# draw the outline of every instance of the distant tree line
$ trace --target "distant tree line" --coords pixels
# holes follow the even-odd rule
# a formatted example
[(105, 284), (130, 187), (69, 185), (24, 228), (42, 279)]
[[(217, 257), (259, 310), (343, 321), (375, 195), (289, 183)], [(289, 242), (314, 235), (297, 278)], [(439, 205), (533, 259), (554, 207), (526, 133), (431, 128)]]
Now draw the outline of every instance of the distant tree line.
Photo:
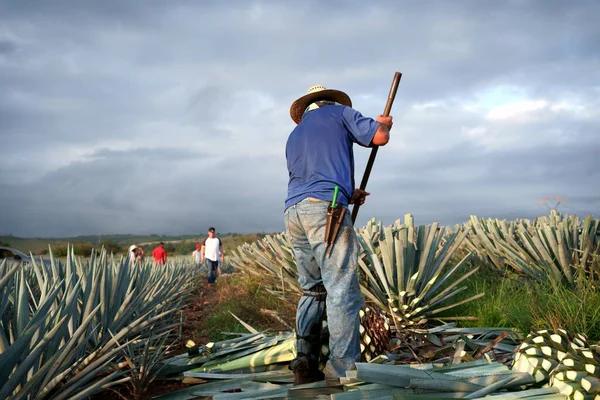
[[(103, 247), (110, 253), (117, 255), (124, 255), (128, 250), (129, 246), (134, 243), (119, 242), (112, 240), (106, 240), (99, 243), (85, 240), (78, 240), (78, 241), (54, 243), (51, 247), (53, 255), (57, 257), (66, 257), (68, 245), (71, 245), (76, 255), (87, 257), (92, 253), (92, 250), (99, 250)], [(195, 249), (197, 244), (201, 244), (205, 237), (199, 237), (198, 239), (192, 240), (188, 239), (179, 241), (164, 241), (164, 246), (168, 255), (190, 255)], [(247, 242), (253, 242), (264, 237), (265, 233), (239, 234), (234, 233), (226, 236), (221, 236), (226, 254), (237, 248), (240, 245)], [(158, 245), (159, 239), (155, 242), (141, 245), (147, 258), (151, 256), (153, 249)], [(47, 248), (40, 252), (46, 256), (49, 252)]]
[[(93, 250), (100, 250), (103, 246), (108, 253), (112, 253), (116, 255), (121, 255), (126, 253), (131, 244), (120, 244), (111, 240), (98, 243), (94, 243), (87, 241), (80, 241), (69, 243), (64, 243), (56, 244), (51, 246), (52, 252), (55, 257), (66, 257), (69, 245), (72, 247), (75, 254), (79, 256), (89, 256)], [(190, 254), (195, 248), (195, 243), (202, 243), (199, 241), (183, 241), (173, 243), (169, 242), (165, 242), (165, 249), (169, 255), (185, 255)], [(147, 257), (151, 255), (153, 249), (157, 246), (158, 242), (141, 246), (144, 250)], [(48, 248), (41, 252), (45, 255), (49, 254)]]
[[(67, 254), (69, 244), (72, 247), (75, 254), (81, 256), (89, 256), (92, 252), (93, 249), (100, 250), (103, 246), (109, 253), (118, 254), (126, 252), (128, 246), (123, 246), (112, 240), (108, 240), (100, 243), (93, 243), (89, 241), (78, 241), (70, 243), (63, 243), (51, 245), (52, 254), (56, 257), (65, 257)], [(50, 254), (48, 249), (45, 249), (40, 252), (44, 255)]]

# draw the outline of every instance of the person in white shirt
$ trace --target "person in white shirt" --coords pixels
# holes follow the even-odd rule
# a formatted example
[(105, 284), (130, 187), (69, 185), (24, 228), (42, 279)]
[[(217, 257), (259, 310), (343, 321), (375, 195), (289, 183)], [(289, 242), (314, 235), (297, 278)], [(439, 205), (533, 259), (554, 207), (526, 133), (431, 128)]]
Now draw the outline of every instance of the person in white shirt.
[(197, 268), (200, 270), (202, 269), (202, 259), (201, 246), (200, 244), (196, 244), (196, 248), (192, 253), (192, 257)]
[(219, 260), (222, 264), (224, 260), (224, 253), (221, 240), (216, 236), (214, 227), (210, 227), (208, 230), (208, 237), (202, 242), (201, 251), (201, 261), (203, 264), (206, 259), (206, 265), (208, 272), (208, 283), (211, 284), (215, 282), (218, 268), (219, 266)]
[(130, 263), (131, 264), (135, 263), (136, 259), (136, 252), (137, 246), (135, 245), (131, 245), (128, 250), (128, 252)]

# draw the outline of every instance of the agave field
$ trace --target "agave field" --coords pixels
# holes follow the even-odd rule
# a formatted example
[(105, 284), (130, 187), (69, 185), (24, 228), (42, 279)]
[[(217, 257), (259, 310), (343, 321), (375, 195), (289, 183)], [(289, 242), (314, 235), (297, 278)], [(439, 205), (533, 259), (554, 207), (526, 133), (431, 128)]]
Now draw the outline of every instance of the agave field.
[[(414, 332), (450, 321), (472, 320), (468, 315), (450, 315), (452, 310), (470, 302), (478, 302), (486, 293), (476, 293), (465, 298), (462, 293), (467, 291), (469, 279), (482, 268), (500, 275), (509, 274), (516, 275), (523, 285), (547, 284), (561, 287), (564, 292), (581, 287), (590, 287), (598, 293), (597, 283), (600, 276), (600, 221), (590, 216), (582, 220), (576, 216), (562, 214), (554, 211), (547, 217), (512, 221), (472, 218), (463, 224), (452, 227), (441, 227), (437, 224), (414, 226), (411, 214), (389, 226), (373, 220), (365, 226), (356, 230), (362, 250), (359, 256), (361, 288), (369, 307), (374, 307), (387, 315), (391, 330), (401, 337), (407, 332)], [(593, 344), (568, 341), (576, 335), (586, 335), (582, 332), (565, 332), (559, 326), (557, 331), (542, 330), (531, 334), (536, 338), (546, 334), (555, 339), (562, 336), (563, 348), (551, 363), (543, 363), (536, 357), (505, 358), (503, 363), (510, 364), (520, 360), (515, 368), (535, 377), (533, 384), (550, 385), (550, 377), (562, 393), (580, 398), (600, 398), (600, 375), (594, 365), (600, 358)], [(285, 301), (300, 293), (293, 253), (286, 235), (282, 233), (240, 246), (232, 262), (239, 269), (251, 274), (270, 275), (272, 279), (271, 291)], [(532, 341), (528, 351), (537, 356), (551, 358), (548, 342)], [(560, 363), (564, 357), (578, 357), (580, 361), (568, 367)], [(368, 362), (378, 354), (368, 354), (370, 343), (363, 343), (361, 348)], [(408, 361), (417, 362), (422, 360), (412, 349), (417, 345), (413, 343)], [(573, 377), (571, 384), (564, 384), (565, 376)], [(585, 372), (579, 373), (572, 370), (576, 365)], [(501, 340), (490, 347), (499, 349)], [(372, 341), (376, 331), (366, 337)], [(560, 366), (564, 375), (554, 371)], [(423, 346), (429, 354), (432, 348)], [(471, 348), (478, 344), (471, 341)]]
[[(388, 312), (399, 327), (418, 326), (433, 320), (464, 319), (469, 316), (438, 317), (443, 313), (462, 304), (481, 298), (485, 293), (478, 293), (466, 299), (455, 301), (466, 288), (465, 281), (482, 267), (501, 273), (509, 271), (520, 275), (525, 282), (541, 281), (572, 287), (583, 282), (596, 281), (600, 278), (600, 221), (590, 216), (583, 221), (576, 216), (566, 216), (553, 211), (550, 216), (529, 220), (510, 221), (472, 217), (470, 221), (454, 227), (441, 227), (437, 224), (414, 226), (412, 215), (406, 215), (403, 223), (399, 220), (388, 227), (373, 219), (364, 227), (356, 229), (362, 249), (359, 258), (362, 291), (367, 301)], [(239, 246), (231, 262), (237, 268), (250, 274), (269, 275), (279, 282), (271, 289), (285, 300), (290, 292), (300, 293), (294, 257), (286, 234), (268, 235), (261, 240)]]
[[(478, 327), (474, 317), (462, 313), (467, 305), (484, 301), (486, 293), (474, 291), (471, 282), (481, 273), (514, 277), (523, 287), (548, 284), (574, 294), (583, 286), (597, 292), (600, 275), (600, 221), (590, 216), (585, 219), (553, 211), (549, 216), (511, 221), (473, 218), (452, 228), (433, 224), (416, 226), (410, 214), (388, 226), (374, 220), (356, 230), (362, 250), (359, 255), (360, 283), (367, 304), (360, 314), (363, 360), (336, 387), (322, 388), (320, 383), (291, 388), (293, 377), (286, 366), (295, 355), (293, 332), (264, 332), (244, 322), (244, 315), (232, 315), (247, 331), (227, 340), (198, 345), (188, 342), (188, 353), (172, 356), (173, 344), (188, 340), (180, 335), (183, 308), (197, 284), (197, 272), (187, 259), (176, 259), (160, 269), (149, 262), (133, 264), (100, 251), (87, 258), (77, 258), (71, 250), (67, 258), (27, 266), (0, 264), (0, 399), (83, 399), (113, 387), (128, 385), (138, 397), (151, 382), (159, 380), (180, 381), (191, 386), (160, 398), (165, 399), (334, 398), (345, 399), (387, 398), (410, 399), (473, 398), (589, 399), (600, 398), (600, 349), (584, 332), (572, 332), (553, 325), (529, 333), (506, 327)], [(296, 303), (300, 295), (295, 262), (288, 238), (282, 233), (240, 245), (228, 259), (235, 273), (260, 277), (261, 286), (280, 301)]]
[(31, 265), (9, 264), (5, 261), (0, 266), (0, 399), (83, 399), (112, 386), (125, 383), (140, 385), (149, 384), (157, 370), (150, 368), (157, 363), (177, 337), (181, 317), (180, 312), (191, 290), (193, 270), (184, 265), (171, 264), (164, 268), (156, 268), (148, 262), (144, 264), (130, 264), (127, 259), (116, 260), (104, 251), (85, 259), (77, 258), (71, 250), (64, 262), (50, 257), (50, 263), (35, 262)]

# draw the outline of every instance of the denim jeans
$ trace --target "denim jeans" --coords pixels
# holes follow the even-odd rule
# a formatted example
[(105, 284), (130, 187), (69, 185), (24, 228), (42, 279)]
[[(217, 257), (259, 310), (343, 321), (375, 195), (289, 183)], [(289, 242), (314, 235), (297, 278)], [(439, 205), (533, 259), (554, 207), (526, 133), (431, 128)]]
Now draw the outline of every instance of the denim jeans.
[(214, 261), (209, 259), (205, 259), (205, 261), (207, 269), (207, 275), (208, 283), (214, 283), (216, 279), (217, 272), (218, 266), (218, 261)]
[[(330, 202), (316, 199), (307, 198), (285, 210), (286, 231), (292, 246), (298, 270), (300, 286), (307, 291), (322, 283), (327, 291), (326, 303), (328, 327), (330, 336), (329, 343), (330, 355), (324, 371), (327, 378), (337, 378), (345, 375), (346, 370), (355, 369), (355, 362), (360, 361), (359, 309), (365, 304), (360, 288), (358, 277), (358, 256), (359, 246), (349, 212), (345, 216), (330, 256), (326, 256), (327, 245), (324, 241), (327, 208)], [(322, 303), (312, 296), (301, 296), (298, 304), (296, 320), (297, 349), (298, 353), (310, 354), (311, 343), (302, 338), (310, 335), (319, 323), (323, 310)]]

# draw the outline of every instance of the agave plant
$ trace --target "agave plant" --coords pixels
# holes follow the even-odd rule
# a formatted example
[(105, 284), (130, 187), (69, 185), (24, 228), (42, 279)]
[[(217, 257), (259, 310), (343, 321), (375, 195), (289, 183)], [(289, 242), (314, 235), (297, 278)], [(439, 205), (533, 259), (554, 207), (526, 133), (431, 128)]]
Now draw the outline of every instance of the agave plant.
[(140, 399), (144, 398), (145, 393), (150, 384), (158, 377), (166, 366), (162, 361), (166, 359), (167, 354), (175, 342), (167, 343), (169, 340), (173, 340), (172, 331), (167, 331), (157, 334), (154, 333), (154, 329), (150, 329), (146, 338), (141, 340), (141, 347), (136, 340), (130, 341), (123, 350), (123, 355), (126, 364), (129, 369), (128, 373), (129, 383), (131, 389), (131, 393), (134, 399)]
[(238, 270), (265, 278), (271, 278), (271, 281), (275, 284), (274, 288), (267, 289), (271, 292), (286, 300), (293, 300), (286, 296), (290, 292), (296, 295), (302, 293), (302, 289), (298, 282), (298, 274), (294, 256), (289, 239), (285, 233), (273, 235), (267, 235), (263, 238), (252, 243), (244, 243), (234, 250), (229, 262)]
[(126, 347), (143, 346), (149, 331), (158, 334), (168, 331), (179, 322), (177, 313), (191, 289), (189, 277), (194, 272), (182, 264), (156, 268), (150, 264), (130, 264), (127, 257), (117, 261), (103, 250), (84, 260), (76, 257), (70, 248), (64, 264), (50, 255), (50, 264), (35, 261), (29, 266), (0, 264), (0, 388), (0, 398), (27, 399), (83, 399), (101, 390), (129, 379), (123, 375), (128, 371), (117, 367), (124, 360), (122, 350)]
[(451, 299), (467, 288), (459, 285), (479, 269), (473, 267), (461, 275), (457, 275), (460, 268), (468, 268), (468, 261), (471, 257), (470, 253), (450, 268), (446, 268), (453, 256), (468, 233), (465, 229), (446, 234), (437, 222), (427, 226), (414, 227), (412, 215), (406, 214), (404, 225), (398, 220), (392, 225), (384, 227), (382, 223), (373, 221), (359, 231), (359, 237), (363, 250), (359, 262), (363, 273), (361, 283), (363, 294), (383, 309), (391, 311), (400, 327), (414, 326), (424, 323), (433, 318), (444, 319), (460, 319), (466, 317), (440, 318), (439, 313), (481, 297), (483, 293), (452, 303)]
[[(386, 227), (372, 220), (364, 227), (356, 230), (361, 247), (359, 262), (362, 271), (360, 282), (362, 291), (366, 298), (380, 308), (396, 315), (401, 326), (415, 325), (439, 314), (448, 309), (483, 296), (479, 294), (456, 303), (448, 304), (449, 300), (467, 288), (459, 286), (464, 280), (477, 271), (476, 267), (461, 276), (456, 276), (458, 270), (466, 266), (472, 254), (469, 254), (451, 268), (446, 268), (452, 257), (468, 233), (465, 229), (445, 235), (445, 230), (440, 228), (437, 223), (427, 226), (413, 227), (412, 215), (407, 215), (405, 224), (396, 223)], [(290, 243), (285, 233), (269, 236), (256, 242), (239, 246), (231, 260), (233, 266), (249, 273), (273, 277), (273, 282), (280, 281), (279, 288), (270, 290), (283, 297), (290, 291), (300, 294), (301, 289), (297, 281), (297, 271), (294, 257)]]
[(553, 280), (570, 284), (576, 283), (578, 275), (586, 275), (594, 279), (600, 278), (600, 220), (589, 216), (582, 221), (576, 216), (569, 215), (565, 216), (553, 210), (549, 217), (536, 218), (533, 222), (523, 219), (509, 222), (496, 219), (479, 219), (472, 215), (470, 222), (464, 225), (473, 232), (466, 240), (467, 248), (481, 257), (488, 260), (499, 270), (511, 269), (539, 281)]

